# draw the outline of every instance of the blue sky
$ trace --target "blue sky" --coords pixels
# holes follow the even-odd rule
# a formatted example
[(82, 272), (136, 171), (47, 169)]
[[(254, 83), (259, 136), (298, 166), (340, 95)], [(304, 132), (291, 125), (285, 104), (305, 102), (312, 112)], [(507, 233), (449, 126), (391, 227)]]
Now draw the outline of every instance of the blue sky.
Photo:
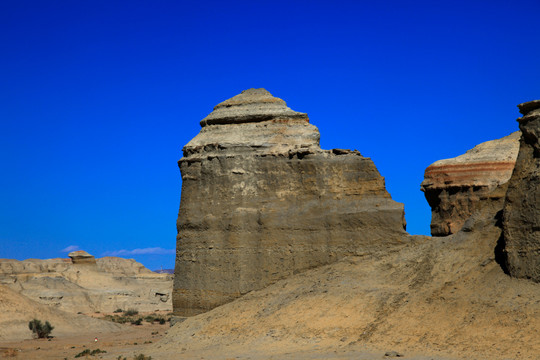
[(136, 259), (152, 269), (173, 267), (177, 216), (180, 197), (181, 181), (177, 163), (183, 146), (199, 132), (199, 122), (218, 103), (250, 87), (264, 87), (295, 110), (305, 112), (320, 130), (322, 148), (352, 148), (373, 159), (394, 199), (405, 204), (409, 233), (429, 234), (430, 210), (419, 188), (426, 166), (439, 159), (457, 156), (481, 142), (499, 138), (517, 130), (517, 103), (540, 98), (540, 30), (537, 19), (540, 8), (539, 1), (280, 1), (7, 1), (0, 2), (0, 258), (49, 258), (66, 256), (66, 249), (81, 248), (97, 256), (116, 255)]

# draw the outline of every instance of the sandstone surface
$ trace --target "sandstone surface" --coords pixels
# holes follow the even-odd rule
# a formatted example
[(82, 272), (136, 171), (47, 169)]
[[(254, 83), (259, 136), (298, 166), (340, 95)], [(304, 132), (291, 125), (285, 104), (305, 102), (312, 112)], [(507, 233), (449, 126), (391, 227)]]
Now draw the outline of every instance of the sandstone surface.
[(484, 142), (456, 158), (440, 160), (432, 164), (426, 169), (421, 187), (432, 210), (431, 231), (432, 236), (446, 236), (458, 232), (469, 217), (491, 198), (497, 199), (505, 196), (506, 187), (501, 185), (506, 185), (512, 174), (519, 147), (520, 132), (518, 131), (501, 139)]
[(540, 283), (540, 99), (518, 105), (520, 111), (524, 116), (518, 119), (519, 126), (523, 134), (520, 141), (519, 153), (514, 171), (510, 180), (505, 202), (503, 224), (504, 234), (503, 238), (505, 263), (508, 271), (513, 276), (531, 279)]
[(123, 309), (134, 308), (142, 312), (148, 312), (157, 310), (172, 311), (172, 276), (165, 274), (156, 274), (147, 269), (143, 265), (132, 260), (110, 257), (98, 259), (94, 259), (94, 264), (85, 261), (73, 264), (70, 259), (50, 259), (46, 260), (30, 259), (22, 261), (6, 259), (0, 259), (0, 283), (38, 303), (48, 305), (67, 312), (75, 313), (112, 312), (119, 308)]
[(385, 184), (372, 161), (356, 151), (338, 149), (320, 150), (318, 129), (310, 123), (306, 114), (293, 111), (280, 99), (274, 97), (264, 89), (249, 89), (215, 107), (214, 111), (201, 121), (201, 132), (183, 148), (183, 156), (179, 163), (182, 176), (182, 195), (177, 225), (178, 229), (173, 307), (177, 315), (194, 315), (231, 301), (248, 292), (266, 287), (278, 280), (311, 268), (331, 263), (349, 255), (363, 255), (392, 250), (406, 242), (403, 205), (393, 201), (385, 188)]

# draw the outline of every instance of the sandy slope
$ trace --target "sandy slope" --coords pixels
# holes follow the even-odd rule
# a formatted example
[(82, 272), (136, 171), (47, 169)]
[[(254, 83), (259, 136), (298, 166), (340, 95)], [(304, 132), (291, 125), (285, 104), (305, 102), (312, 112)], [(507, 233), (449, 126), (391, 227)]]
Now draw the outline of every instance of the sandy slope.
[(367, 350), (375, 352), (379, 359), (386, 349), (399, 351), (411, 358), (420, 354), (438, 358), (481, 359), (540, 359), (540, 284), (508, 277), (494, 260), (494, 248), (500, 233), (493, 214), (479, 214), (468, 221), (461, 233), (445, 238), (410, 237), (407, 245), (398, 251), (378, 257), (352, 257), (335, 264), (306, 272), (281, 281), (263, 290), (251, 293), (233, 302), (175, 325), (161, 342), (152, 346), (147, 352), (157, 359), (188, 358), (226, 359), (235, 357), (257, 359), (276, 358), (353, 358)]
[(44, 321), (49, 321), (55, 328), (51, 334), (56, 337), (71, 336), (78, 334), (88, 333), (88, 329), (92, 329), (92, 332), (98, 334), (105, 332), (110, 332), (119, 331), (123, 328), (119, 325), (111, 322), (94, 319), (81, 315), (71, 314), (46, 305), (40, 304), (21, 295), (5, 286), (0, 285), (0, 340), (19, 340), (32, 338), (32, 334), (28, 327), (28, 322), (34, 318)]

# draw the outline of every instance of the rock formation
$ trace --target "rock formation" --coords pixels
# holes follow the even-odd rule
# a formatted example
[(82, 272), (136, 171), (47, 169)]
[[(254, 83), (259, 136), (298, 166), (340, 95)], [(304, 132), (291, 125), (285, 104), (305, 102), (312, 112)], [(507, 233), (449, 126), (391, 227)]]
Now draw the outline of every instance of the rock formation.
[(507, 183), (511, 177), (519, 147), (520, 132), (519, 131), (501, 139), (485, 142), (478, 145), (464, 154), (455, 158), (436, 161), (426, 169), (421, 188), (432, 210), (431, 230), (432, 236), (445, 236), (456, 233), (461, 229), (465, 221), (489, 199), (499, 199), (505, 196)]
[(522, 278), (529, 278), (540, 283), (540, 99), (518, 105), (520, 111), (524, 116), (518, 119), (519, 126), (523, 134), (520, 141), (519, 152), (514, 171), (510, 180), (504, 206), (503, 227), (503, 238), (506, 267), (511, 275)]
[(79, 251), (74, 251), (69, 253), (68, 255), (71, 259), (73, 264), (78, 264), (95, 265), (96, 263), (95, 257), (91, 255), (85, 251), (81, 250), (77, 250)]
[(368, 254), (383, 250), (388, 251), (406, 239), (403, 205), (393, 201), (385, 188), (385, 184), (372, 161), (356, 151), (338, 149), (320, 150), (318, 129), (310, 123), (306, 114), (293, 111), (280, 99), (274, 97), (264, 89), (250, 89), (217, 105), (212, 113), (202, 120), (200, 133), (183, 148), (183, 157), (179, 162), (182, 178), (182, 195), (177, 225), (178, 231), (173, 305), (176, 315), (195, 315), (230, 301), (252, 290), (263, 288), (280, 279), (304, 270), (333, 262), (345, 256)]
[(89, 256), (83, 256), (83, 266), (78, 261), (75, 254), (73, 264), (70, 259), (50, 259), (46, 260), (30, 259), (22, 261), (6, 259), (0, 259), (0, 285), (4, 285), (24, 296), (36, 302), (54, 307), (71, 313), (112, 312), (119, 308), (123, 309), (134, 308), (142, 312), (149, 312), (157, 310), (172, 311), (172, 276), (165, 274), (156, 274), (147, 269), (141, 264), (133, 260), (111, 257), (95, 259), (92, 255), (93, 263), (84, 262)]

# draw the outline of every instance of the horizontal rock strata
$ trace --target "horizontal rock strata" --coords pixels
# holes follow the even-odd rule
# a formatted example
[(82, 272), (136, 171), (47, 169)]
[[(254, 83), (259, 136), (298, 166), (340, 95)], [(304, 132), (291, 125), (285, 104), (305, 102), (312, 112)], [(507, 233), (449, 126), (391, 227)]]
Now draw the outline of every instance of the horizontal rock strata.
[(318, 129), (309, 123), (308, 115), (290, 110), (283, 100), (274, 97), (264, 89), (250, 89), (218, 105), (210, 115), (201, 121), (202, 129), (183, 149), (184, 156), (179, 162), (182, 178), (182, 192), (178, 223), (177, 251), (173, 300), (176, 315), (195, 315), (230, 301), (252, 290), (260, 289), (280, 279), (303, 270), (330, 263), (348, 255), (358, 255), (389, 249), (401, 242), (405, 233), (403, 205), (393, 201), (385, 188), (384, 180), (371, 160), (354, 151), (340, 149), (320, 150)]
[(484, 204), (486, 199), (504, 197), (506, 189), (505, 184), (510, 180), (515, 163), (519, 147), (520, 132), (516, 132), (501, 139), (486, 142), (478, 145), (464, 154), (455, 158), (442, 160), (435, 162), (426, 169), (421, 187), (432, 210), (431, 230), (432, 236), (445, 236), (455, 233), (460, 230), (467, 219)]
[(504, 206), (503, 227), (503, 238), (506, 267), (511, 275), (522, 278), (528, 278), (540, 283), (540, 99), (518, 105), (520, 111), (524, 116), (518, 119), (519, 125), (523, 135), (520, 141), (520, 147), (515, 169), (510, 180)]

